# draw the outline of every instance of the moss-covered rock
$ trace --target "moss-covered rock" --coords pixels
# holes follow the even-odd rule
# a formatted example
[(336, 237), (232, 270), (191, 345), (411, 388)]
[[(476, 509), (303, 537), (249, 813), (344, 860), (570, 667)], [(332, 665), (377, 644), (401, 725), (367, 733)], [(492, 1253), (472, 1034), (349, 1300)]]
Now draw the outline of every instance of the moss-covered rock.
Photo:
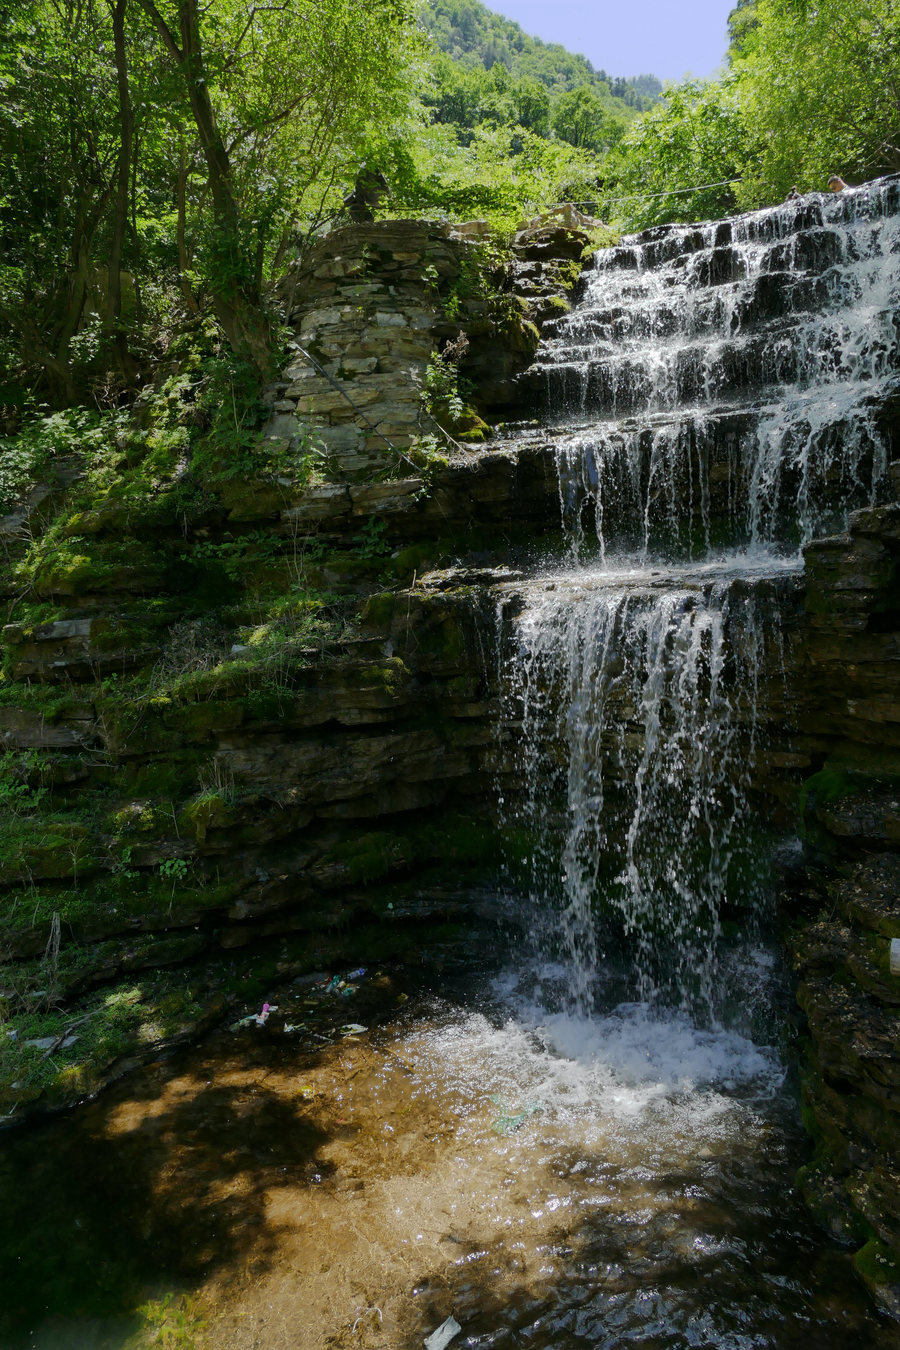
[(885, 1244), (876, 1238), (872, 1238), (854, 1255), (854, 1268), (880, 1305), (894, 1317), (900, 1319), (900, 1251)]

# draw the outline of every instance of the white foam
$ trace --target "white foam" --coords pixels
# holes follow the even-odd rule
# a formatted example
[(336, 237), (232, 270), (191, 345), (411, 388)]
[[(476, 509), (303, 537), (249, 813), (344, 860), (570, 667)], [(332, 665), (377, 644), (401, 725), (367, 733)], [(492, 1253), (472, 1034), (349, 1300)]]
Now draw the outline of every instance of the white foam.
[(517, 975), (508, 971), (493, 984), (503, 1001), (501, 1021), (477, 1012), (455, 1016), (407, 1041), (400, 1055), (425, 1093), (450, 1093), (460, 1119), (483, 1116), (483, 1110), (524, 1115), (516, 1134), (522, 1144), (564, 1139), (579, 1149), (615, 1139), (620, 1159), (641, 1166), (659, 1154), (712, 1144), (742, 1130), (759, 1128), (758, 1108), (780, 1092), (785, 1073), (776, 1050), (729, 1029), (696, 1027), (685, 1014), (654, 1011), (639, 1003), (623, 1003), (603, 1016), (589, 1017), (547, 1010), (529, 994), (520, 994)]

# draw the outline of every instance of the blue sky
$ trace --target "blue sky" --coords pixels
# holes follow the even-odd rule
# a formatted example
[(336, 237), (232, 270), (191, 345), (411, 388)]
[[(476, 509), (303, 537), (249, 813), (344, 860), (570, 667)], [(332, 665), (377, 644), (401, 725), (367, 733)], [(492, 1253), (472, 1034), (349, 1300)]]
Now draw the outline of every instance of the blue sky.
[(605, 69), (610, 75), (627, 76), (650, 72), (663, 79), (678, 79), (685, 75), (708, 76), (722, 63), (727, 44), (726, 20), (735, 0), (688, 0), (679, 4), (663, 0), (562, 0), (484, 0), (490, 9), (516, 21), (530, 34), (587, 56), (596, 67)]

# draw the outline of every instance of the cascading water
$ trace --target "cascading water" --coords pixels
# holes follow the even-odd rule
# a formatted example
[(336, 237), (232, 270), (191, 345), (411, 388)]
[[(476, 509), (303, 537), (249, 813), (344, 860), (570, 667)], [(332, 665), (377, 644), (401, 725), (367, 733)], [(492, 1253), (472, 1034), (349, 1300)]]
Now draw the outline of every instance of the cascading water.
[(647, 231), (601, 254), (581, 304), (558, 323), (538, 355), (537, 369), (546, 386), (551, 423), (560, 426), (557, 456), (562, 514), (576, 571), (534, 581), (516, 618), (506, 672), (508, 723), (521, 724), (520, 753), (526, 787), (518, 799), (518, 818), (535, 836), (532, 898), (540, 947), (565, 958), (565, 1004), (582, 1015), (597, 1007), (606, 949), (630, 953), (630, 997), (716, 1021), (721, 1003), (715, 996), (722, 908), (738, 895), (748, 926), (756, 870), (747, 839), (747, 795), (759, 733), (759, 702), (781, 626), (777, 597), (801, 565), (797, 546), (884, 492), (888, 457), (879, 419), (900, 384), (900, 181), (893, 179), (832, 198), (811, 198), (724, 222)]
[[(502, 952), (487, 997), (482, 970), (444, 971), (428, 995), (398, 993), (399, 967), (388, 966), (342, 1010), (302, 978), (278, 997), (292, 1025), (220, 1036), (123, 1080), (72, 1120), (24, 1132), (1, 1159), (0, 1242), (9, 1272), (8, 1310), (24, 1330), (9, 1350), (137, 1346), (135, 1307), (152, 1295), (153, 1336), (190, 1335), (191, 1307), (210, 1324), (202, 1339), (223, 1349), (420, 1346), (452, 1312), (462, 1329), (451, 1344), (481, 1350), (687, 1350), (897, 1350), (897, 1326), (885, 1324), (852, 1274), (849, 1257), (817, 1232), (792, 1183), (806, 1146), (777, 1040), (783, 983), (751, 909), (760, 849), (748, 843), (748, 793), (803, 537), (879, 493), (885, 456), (878, 419), (898, 341), (889, 311), (898, 294), (897, 181), (710, 225), (653, 231), (604, 254), (585, 300), (540, 353), (558, 415), (582, 419), (577, 433), (558, 428), (561, 495), (571, 543), (567, 565), (499, 590), (503, 660), (504, 813), (532, 854), (524, 927), (537, 940), (505, 968)], [(201, 1281), (196, 1301), (156, 1295)], [(355, 1016), (332, 1044), (321, 1030)], [(378, 952), (365, 929), (360, 956)]]
[(557, 321), (535, 367), (555, 421), (580, 424), (558, 442), (558, 459), (564, 516), (577, 546), (591, 513), (600, 551), (623, 544), (647, 556), (662, 549), (697, 557), (722, 544), (793, 550), (854, 507), (874, 502), (883, 488), (886, 460), (879, 420), (884, 404), (899, 388), (900, 182), (893, 178), (854, 192), (794, 202), (724, 222), (651, 230), (602, 253), (583, 300), (573, 313)]
[[(720, 567), (674, 572), (661, 566), (648, 575), (592, 571), (579, 578), (559, 578), (551, 591), (536, 591), (517, 623), (517, 651), (510, 665), (510, 699), (520, 710), (527, 786), (519, 818), (540, 841), (534, 858), (532, 902), (536, 915), (547, 914), (547, 899), (554, 896), (559, 914), (537, 926), (546, 946), (557, 923), (570, 970), (569, 991), (573, 1005), (588, 1014), (598, 991), (598, 921), (605, 919), (631, 951), (637, 997), (711, 1011), (715, 1005), (713, 985), (720, 913), (729, 880), (752, 883), (753, 867), (743, 848), (748, 780), (757, 734), (758, 677), (762, 652), (773, 644), (766, 603), (772, 596), (771, 568), (762, 562), (748, 579), (748, 568), (737, 583)], [(764, 600), (755, 592), (768, 580)]]

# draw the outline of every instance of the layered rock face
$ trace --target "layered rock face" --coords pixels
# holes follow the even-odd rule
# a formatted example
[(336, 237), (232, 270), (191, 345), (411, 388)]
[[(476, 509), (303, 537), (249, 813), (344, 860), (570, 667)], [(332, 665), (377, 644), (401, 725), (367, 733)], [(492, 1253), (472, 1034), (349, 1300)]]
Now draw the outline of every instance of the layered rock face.
[(852, 514), (847, 532), (806, 546), (805, 614), (799, 637), (794, 693), (799, 728), (818, 749), (819, 771), (805, 783), (802, 795), (807, 858), (783, 896), (791, 954), (798, 977), (797, 996), (809, 1029), (804, 1041), (803, 1095), (805, 1120), (815, 1142), (815, 1158), (800, 1178), (811, 1208), (836, 1235), (861, 1247), (855, 1258), (859, 1272), (890, 1312), (900, 1314), (900, 975), (891, 968), (891, 940), (900, 937), (900, 616), (897, 568), (900, 564), (900, 507), (892, 505)]
[[(0, 698), (0, 780), (7, 809), (0, 852), (0, 997), (21, 1045), (2, 1086), (4, 1109), (20, 1117), (31, 1102), (66, 1102), (92, 1089), (112, 1070), (223, 1015), (223, 1000), (252, 996), (273, 977), (323, 964), (406, 954), (412, 961), (457, 959), (477, 927), (483, 878), (496, 865), (490, 811), (496, 705), (477, 571), (427, 589), (413, 584), (425, 569), (469, 553), (496, 559), (558, 527), (556, 473), (548, 446), (406, 461), (393, 452), (422, 434), (421, 371), (439, 343), (467, 326), (469, 375), (483, 411), (511, 404), (514, 377), (537, 341), (533, 320), (575, 285), (586, 234), (538, 224), (510, 255), (486, 263), (477, 234), (415, 221), (356, 227), (330, 235), (289, 289), (303, 344), (318, 351), (311, 384), (288, 385), (252, 463), (201, 488), (176, 433), (133, 430), (95, 463), (71, 457), (55, 464), (55, 477), (0, 524), (6, 560), (2, 584), (12, 620), (3, 628), (4, 680)], [(326, 448), (314, 486), (301, 468), (302, 416)], [(89, 1014), (87, 1025), (49, 1060), (38, 1046)], [(352, 388), (351, 401), (332, 402), (335, 382)], [(385, 434), (367, 442), (374, 417)]]
[[(898, 872), (898, 642), (897, 431), (899, 182), (889, 179), (834, 202), (819, 196), (729, 221), (649, 231), (603, 253), (576, 311), (549, 324), (529, 378), (555, 431), (563, 513), (575, 557), (601, 564), (597, 575), (581, 574), (563, 605), (551, 596), (536, 607), (528, 659), (572, 698), (556, 719), (571, 754), (560, 783), (569, 808), (566, 908), (586, 988), (593, 958), (592, 891), (624, 794), (630, 883), (620, 904), (653, 953), (661, 926), (646, 898), (666, 893), (653, 859), (653, 843), (678, 816), (665, 795), (703, 800), (682, 841), (703, 832), (710, 776), (701, 763), (684, 785), (678, 775), (699, 740), (680, 701), (706, 660), (730, 682), (727, 730), (743, 733), (756, 765), (743, 782), (776, 796), (781, 826), (796, 830), (798, 796), (805, 808), (806, 853), (783, 902), (806, 1020), (804, 1100), (817, 1158), (804, 1177), (804, 1190), (825, 1221), (858, 1247), (857, 1266), (887, 1307), (900, 1308), (898, 1246), (898, 977), (889, 968), (889, 939), (900, 935)], [(724, 623), (761, 565), (786, 563), (782, 595), (769, 596), (776, 640), (761, 643), (756, 618)], [(692, 636), (706, 622), (710, 652), (731, 650), (718, 667)], [(755, 673), (747, 700), (734, 677), (746, 661)], [(665, 759), (666, 735), (686, 745), (671, 767)], [(638, 755), (637, 791), (628, 781), (627, 750)], [(524, 694), (542, 712), (542, 686), (531, 691), (528, 670)], [(666, 778), (652, 780), (655, 737)], [(689, 898), (667, 908), (692, 920)], [(714, 707), (713, 680), (695, 706)], [(687, 653), (690, 679), (672, 676)], [(641, 842), (651, 857), (641, 875)]]
[(546, 324), (541, 348), (526, 377), (555, 429), (564, 504), (573, 533), (604, 548), (698, 558), (715, 549), (745, 546), (785, 552), (835, 527), (848, 509), (875, 503), (889, 494), (887, 468), (896, 434), (896, 378), (898, 339), (894, 313), (892, 251), (895, 247), (900, 185), (894, 179), (838, 202), (816, 197), (725, 221), (651, 229), (601, 253), (576, 310)]
[[(659, 600), (676, 571), (677, 603), (659, 633), (696, 635), (699, 707), (704, 689), (704, 605), (753, 671), (731, 705), (734, 762), (756, 741), (743, 785), (778, 797), (781, 822), (792, 822), (802, 778), (811, 863), (787, 886), (785, 905), (810, 1035), (804, 1099), (818, 1154), (803, 1184), (827, 1222), (864, 1247), (859, 1266), (891, 1302), (898, 1229), (896, 978), (888, 973), (887, 940), (900, 934), (897, 867), (900, 736), (897, 591), (896, 406), (890, 386), (898, 350), (893, 298), (877, 296), (858, 323), (863, 281), (883, 263), (878, 230), (896, 219), (897, 185), (886, 185), (873, 206), (814, 201), (729, 222), (651, 232), (601, 253), (576, 310), (566, 313), (587, 235), (540, 222), (499, 262), (473, 231), (401, 220), (337, 231), (316, 247), (284, 287), (301, 352), (270, 396), (269, 444), (322, 443), (326, 471), (312, 486), (284, 470), (247, 471), (185, 510), (185, 471), (176, 454), (140, 498), (131, 490), (155, 446), (113, 448), (102, 474), (67, 461), (55, 482), (6, 523), (5, 599), (18, 605), (3, 631), (6, 665), (0, 708), (8, 821), (0, 863), (4, 901), (2, 998), (17, 1017), (44, 1015), (48, 988), (66, 1023), (118, 1000), (129, 1011), (119, 1038), (67, 1046), (52, 1082), (34, 1054), (5, 1088), (5, 1109), (23, 1111), (29, 1099), (73, 1100), (119, 1063), (199, 1026), (266, 980), (369, 955), (452, 960), (477, 942), (482, 883), (496, 860), (495, 786), (516, 787), (508, 748), (522, 728), (501, 706), (495, 620), (522, 611), (529, 564), (542, 549), (591, 561), (622, 547), (645, 575), (594, 609), (617, 615), (663, 613)], [(539, 407), (553, 428), (448, 458), (416, 453), (435, 429), (420, 397), (429, 361), (462, 330), (470, 345), (458, 369), (482, 418), (505, 419)], [(611, 645), (610, 741), (638, 759), (645, 744), (638, 676), (622, 682)], [(697, 572), (723, 543), (772, 548), (778, 578), (738, 579)], [(758, 644), (742, 607), (755, 595), (781, 617)], [(823, 380), (836, 390), (831, 412), (814, 410), (811, 389)], [(804, 575), (789, 557), (806, 538)], [(611, 786), (627, 797), (624, 771)]]

